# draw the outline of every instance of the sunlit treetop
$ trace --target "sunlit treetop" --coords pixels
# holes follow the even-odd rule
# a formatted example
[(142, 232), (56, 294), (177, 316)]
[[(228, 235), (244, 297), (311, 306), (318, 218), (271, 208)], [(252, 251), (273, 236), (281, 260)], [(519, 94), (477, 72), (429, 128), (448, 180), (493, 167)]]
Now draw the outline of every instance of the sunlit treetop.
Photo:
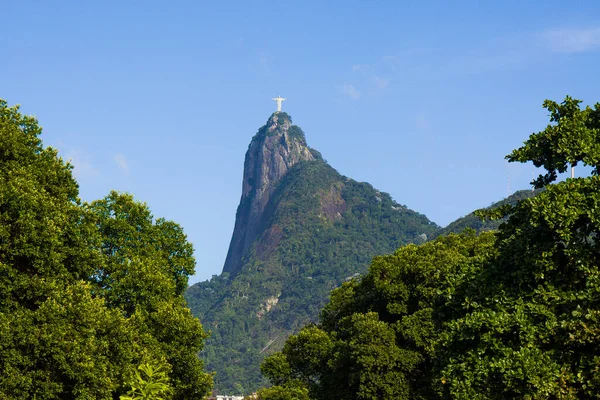
[(599, 175), (600, 169), (600, 103), (596, 103), (593, 109), (588, 106), (583, 109), (579, 106), (583, 101), (567, 96), (561, 104), (546, 99), (542, 105), (550, 112), (550, 123), (543, 131), (532, 134), (522, 147), (515, 150), (505, 158), (510, 162), (526, 162), (531, 161), (537, 167), (543, 167), (547, 172), (543, 175), (538, 176), (532, 183), (536, 188), (542, 188), (557, 179), (557, 173), (565, 173), (570, 166), (581, 164), (593, 167), (592, 174)]

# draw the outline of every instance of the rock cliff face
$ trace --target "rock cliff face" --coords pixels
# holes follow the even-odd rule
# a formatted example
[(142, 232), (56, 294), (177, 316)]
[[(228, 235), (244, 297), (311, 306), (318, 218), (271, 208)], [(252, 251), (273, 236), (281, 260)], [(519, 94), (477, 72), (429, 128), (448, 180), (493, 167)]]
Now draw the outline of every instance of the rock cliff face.
[(307, 145), (304, 135), (298, 127), (292, 125), (289, 115), (282, 112), (275, 112), (253, 138), (246, 153), (245, 157), (241, 200), (237, 211), (234, 231), (224, 266), (223, 271), (233, 274), (237, 273), (247, 252), (259, 234), (261, 222), (266, 207), (278, 183), (294, 165), (301, 161), (310, 161), (315, 159)]

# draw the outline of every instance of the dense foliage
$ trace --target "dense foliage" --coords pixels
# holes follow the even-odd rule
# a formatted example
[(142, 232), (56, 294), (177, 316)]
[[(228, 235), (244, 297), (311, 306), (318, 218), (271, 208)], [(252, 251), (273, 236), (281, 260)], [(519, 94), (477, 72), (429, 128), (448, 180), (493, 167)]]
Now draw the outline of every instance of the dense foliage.
[(333, 292), (330, 301), (324, 308), (318, 325), (309, 325), (288, 339), (281, 353), (276, 353), (265, 360), (261, 369), (272, 383), (284, 389), (290, 387), (306, 387), (310, 392), (311, 398), (364, 399), (426, 399), (434, 396), (435, 391), (429, 380), (436, 361), (436, 341), (444, 324), (461, 310), (452, 299), (463, 297), (475, 275), (481, 271), (483, 264), (493, 253), (494, 234), (488, 232), (478, 236), (472, 233), (462, 235), (451, 235), (420, 245), (410, 245), (400, 248), (392, 255), (375, 258), (368, 273), (364, 277), (347, 282)]
[(140, 364), (151, 364), (168, 374), (169, 382), (165, 398), (197, 400), (207, 393), (212, 379), (204, 372), (196, 354), (202, 347), (205, 335), (200, 324), (185, 306), (182, 294), (194, 269), (191, 246), (178, 225), (161, 219), (154, 220), (146, 205), (134, 201), (132, 197), (112, 192), (106, 199), (83, 205), (78, 198), (78, 187), (71, 173), (71, 166), (58, 157), (54, 149), (43, 147), (39, 137), (41, 130), (35, 118), (22, 115), (17, 107), (10, 107), (0, 99), (0, 372), (0, 398), (70, 399), (112, 399), (128, 392), (127, 380)]
[(441, 374), (448, 382), (447, 392), (458, 398), (590, 398), (600, 393), (600, 281), (599, 265), (600, 247), (597, 240), (600, 229), (600, 177), (570, 180), (549, 186), (546, 191), (534, 198), (520, 204), (513, 212), (507, 224), (500, 229), (497, 239), (498, 256), (489, 261), (485, 273), (480, 276), (477, 288), (469, 293), (470, 306), (465, 308), (465, 314), (448, 325), (442, 356), (446, 366)]
[(439, 228), (425, 217), (394, 202), (388, 194), (379, 192), (368, 184), (358, 182), (342, 176), (324, 161), (320, 159), (297, 163), (280, 182), (266, 207), (258, 238), (243, 261), (243, 267), (235, 276), (223, 275), (190, 287), (185, 296), (193, 311), (212, 332), (202, 356), (208, 369), (216, 372), (215, 388), (224, 393), (250, 393), (266, 383), (261, 376), (258, 366), (265, 355), (280, 348), (287, 337), (307, 323), (316, 322), (320, 311), (327, 301), (330, 291), (355, 275), (365, 272), (371, 259), (375, 256), (388, 253), (406, 243), (422, 243)]
[(168, 392), (169, 387), (168, 382), (168, 378), (165, 372), (159, 368), (155, 368), (149, 364), (143, 364), (138, 367), (138, 371), (135, 372), (128, 383), (132, 388), (126, 393), (128, 394), (119, 396), (119, 400), (163, 400), (165, 399), (164, 395)]
[(533, 183), (537, 189), (555, 181), (558, 173), (566, 172), (569, 167), (581, 164), (591, 166), (593, 175), (600, 175), (600, 103), (596, 103), (593, 109), (588, 106), (583, 109), (579, 108), (582, 101), (567, 96), (563, 102), (559, 103), (546, 99), (542, 105), (550, 112), (550, 123), (545, 130), (530, 136), (523, 147), (515, 150), (506, 158), (510, 161), (531, 162), (537, 167), (543, 167), (547, 173), (539, 176)]
[[(546, 100), (543, 106), (550, 111), (551, 124), (543, 131), (531, 135), (524, 146), (512, 152), (508, 160), (524, 162), (529, 161), (547, 170), (535, 182), (538, 187), (546, 186), (546, 190), (534, 198), (520, 203), (517, 207), (505, 210), (510, 214), (508, 223), (500, 228), (497, 239), (498, 256), (491, 260), (485, 274), (481, 276), (480, 291), (472, 294), (473, 307), (466, 314), (449, 325), (445, 357), (447, 365), (442, 373), (448, 378), (448, 391), (458, 397), (584, 398), (596, 397), (600, 391), (600, 244), (598, 240), (600, 229), (600, 178), (597, 174), (600, 163), (598, 153), (600, 126), (600, 104), (580, 110), (580, 101), (568, 97), (560, 104)], [(594, 175), (587, 178), (569, 179), (554, 185), (547, 185), (556, 179), (557, 174), (578, 163), (592, 166)]]
[[(551, 113), (551, 124), (543, 131), (532, 135), (526, 144), (508, 156), (511, 161), (532, 161), (548, 171), (536, 180), (536, 186), (546, 188), (536, 196), (482, 213), (489, 216), (508, 217), (497, 232), (452, 234), (419, 246), (408, 245), (390, 256), (376, 258), (364, 278), (348, 282), (334, 291), (317, 325), (309, 325), (288, 339), (282, 349), (265, 360), (261, 368), (274, 386), (265, 393), (293, 393), (301, 389), (308, 390), (310, 398), (371, 399), (455, 398), (460, 399), (553, 399), (597, 398), (600, 388), (600, 178), (596, 175), (600, 164), (597, 154), (600, 125), (600, 106), (579, 111), (579, 101), (567, 97), (562, 104), (547, 101), (543, 104)], [(591, 164), (594, 176), (550, 184), (568, 165)]]

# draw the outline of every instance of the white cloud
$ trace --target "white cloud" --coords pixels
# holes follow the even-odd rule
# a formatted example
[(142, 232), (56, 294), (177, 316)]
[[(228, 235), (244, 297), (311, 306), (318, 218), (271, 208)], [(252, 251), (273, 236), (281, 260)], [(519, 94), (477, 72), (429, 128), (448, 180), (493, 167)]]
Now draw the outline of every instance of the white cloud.
[[(390, 85), (391, 80), (383, 76), (388, 76), (395, 71), (400, 63), (400, 59), (395, 56), (382, 56), (378, 61), (368, 64), (356, 64), (352, 66), (352, 72), (356, 74), (356, 79), (364, 89), (365, 94), (368, 98), (372, 96), (377, 97)], [(344, 94), (355, 100), (362, 96), (352, 85), (346, 84), (343, 90)]]
[(118, 167), (120, 168), (125, 175), (129, 175), (130, 174), (130, 170), (128, 166), (127, 161), (124, 155), (120, 153), (118, 153), (113, 156), (113, 159)]
[(370, 80), (374, 87), (378, 90), (383, 90), (387, 88), (389, 86), (390, 80), (376, 75), (373, 75)]
[(70, 151), (67, 155), (67, 159), (70, 164), (74, 166), (73, 172), (74, 176), (79, 180), (89, 179), (95, 177), (99, 175), (99, 171), (92, 164), (89, 160), (90, 157), (86, 154), (84, 154), (79, 150), (75, 149)]
[(363, 64), (356, 64), (352, 66), (352, 71), (354, 72), (358, 72), (365, 73), (373, 67), (371, 65)]
[(595, 50), (600, 48), (600, 27), (593, 27), (589, 28), (568, 28), (548, 30), (542, 33), (542, 38), (548, 48), (552, 51), (556, 52), (575, 53)]
[(353, 85), (346, 83), (341, 87), (341, 93), (346, 96), (353, 100), (358, 100), (361, 96), (361, 94)]

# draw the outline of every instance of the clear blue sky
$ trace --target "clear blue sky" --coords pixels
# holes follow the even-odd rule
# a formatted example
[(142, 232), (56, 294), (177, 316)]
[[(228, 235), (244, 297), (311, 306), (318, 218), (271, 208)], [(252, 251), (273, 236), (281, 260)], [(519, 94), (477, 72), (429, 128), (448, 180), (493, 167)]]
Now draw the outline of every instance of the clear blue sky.
[(354, 0), (336, 1), (22, 1), (0, 1), (0, 97), (38, 117), (44, 128), (43, 142), (58, 148), (62, 156), (73, 161), (83, 200), (103, 198), (111, 189), (129, 192), (148, 204), (155, 215), (181, 223), (196, 248), (197, 272), (192, 283), (220, 273), (228, 248), (240, 195), (244, 155), (252, 136), (276, 108), (270, 97), (287, 96), (284, 109), (305, 132), (308, 140), (342, 174), (371, 184), (441, 225), (506, 196), (509, 173), (512, 191), (530, 186), (532, 166), (507, 164), (503, 157), (549, 121), (541, 105), (545, 98), (561, 101), (567, 93), (588, 103), (600, 102), (600, 1), (412, 1)]

